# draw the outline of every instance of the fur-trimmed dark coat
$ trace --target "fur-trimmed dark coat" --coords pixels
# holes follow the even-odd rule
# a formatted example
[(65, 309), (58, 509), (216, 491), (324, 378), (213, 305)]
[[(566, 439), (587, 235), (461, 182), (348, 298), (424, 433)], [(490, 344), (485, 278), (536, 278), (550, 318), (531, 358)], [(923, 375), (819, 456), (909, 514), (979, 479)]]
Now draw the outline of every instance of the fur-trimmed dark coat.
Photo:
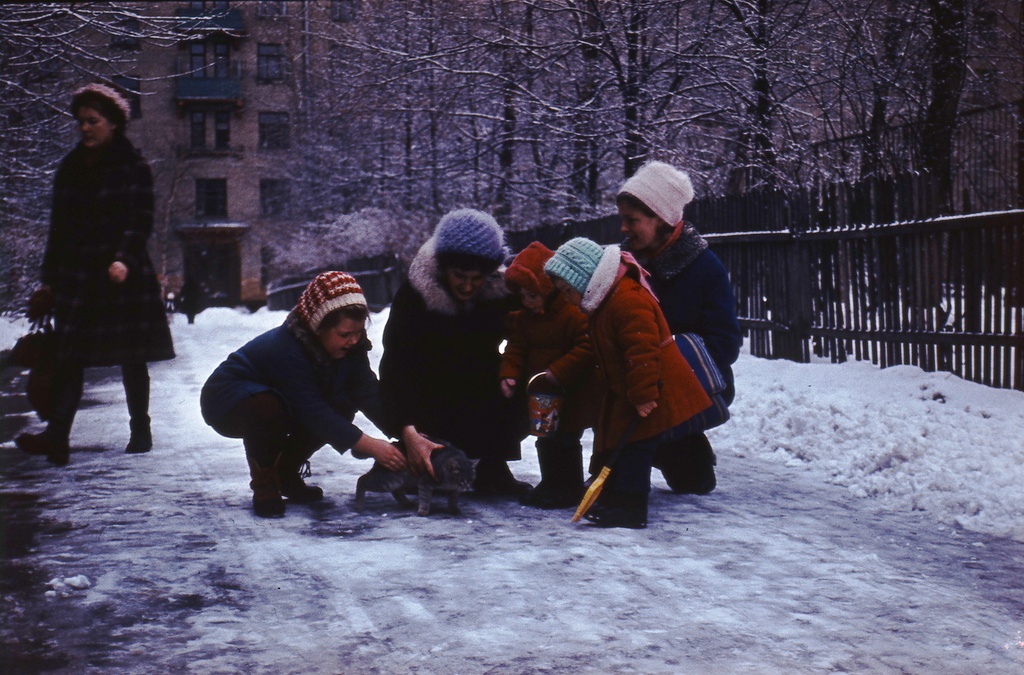
[(445, 439), (463, 450), (470, 458), (519, 459), (519, 444), (527, 431), (520, 426), (514, 402), (501, 395), (499, 375), (500, 360), (499, 345), (505, 338), (506, 316), (512, 305), (501, 268), (489, 275), (473, 302), (463, 305), (454, 299), (443, 285), (432, 238), (423, 245), (410, 266), (408, 278), (395, 295), (383, 336), (383, 355), (380, 365), (381, 390), (386, 413), (397, 428), (413, 423), (419, 432)]
[(737, 319), (735, 299), (728, 274), (720, 260), (708, 247), (706, 240), (691, 226), (684, 223), (680, 230), (661, 252), (652, 259), (639, 258), (639, 262), (652, 274), (648, 280), (658, 299), (663, 313), (673, 334), (692, 332), (701, 336), (709, 352), (728, 384), (723, 396), (730, 404), (735, 394), (734, 376), (731, 366), (737, 360), (742, 342), (742, 335)]
[[(583, 295), (581, 307), (588, 315), (594, 356), (606, 388), (594, 442), (594, 456), (601, 459), (622, 441), (633, 420), (638, 420), (627, 440), (631, 443), (659, 435), (707, 408), (711, 402), (693, 371), (677, 347), (656, 299), (642, 281), (644, 272), (630, 256), (623, 256), (619, 246), (607, 247)], [(655, 400), (658, 406), (646, 417), (639, 419), (635, 406)]]
[(275, 392), (285, 404), (293, 420), (314, 437), (342, 452), (352, 447), (364, 433), (352, 423), (358, 410), (387, 433), (380, 402), (378, 381), (369, 364), (370, 342), (365, 339), (341, 359), (331, 360), (315, 336), (292, 311), (282, 325), (258, 336), (227, 357), (210, 376), (201, 391), (200, 404), (204, 420), (213, 427), (239, 403), (252, 396), (267, 391)]
[[(41, 281), (53, 289), (55, 296), (55, 325), (58, 358), (72, 360), (84, 366), (104, 366), (171, 359), (175, 355), (158, 281), (145, 246), (152, 231), (154, 202), (152, 176), (148, 163), (127, 139), (118, 135), (91, 165), (87, 161), (87, 151), (81, 144), (65, 157), (56, 173), (49, 236), (42, 266)], [(129, 268), (126, 280), (118, 285), (109, 280), (108, 267), (117, 260)]]

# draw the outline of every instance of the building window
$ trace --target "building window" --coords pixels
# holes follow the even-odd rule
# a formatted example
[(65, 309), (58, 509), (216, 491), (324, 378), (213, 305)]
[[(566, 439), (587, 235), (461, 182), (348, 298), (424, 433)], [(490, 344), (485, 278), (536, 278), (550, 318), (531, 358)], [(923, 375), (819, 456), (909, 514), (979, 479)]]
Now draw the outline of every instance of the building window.
[(257, 82), (268, 82), (280, 80), (284, 78), (284, 47), (280, 44), (259, 44), (257, 47)]
[(190, 116), (190, 148), (194, 150), (206, 148), (206, 116), (204, 112), (192, 112)]
[(261, 215), (271, 217), (287, 217), (290, 213), (291, 200), (290, 181), (286, 179), (260, 179), (260, 195)]
[(214, 77), (218, 79), (227, 79), (230, 75), (230, 46), (226, 43), (216, 43), (214, 46)]
[(111, 37), (111, 47), (128, 50), (137, 50), (141, 48), (139, 37), (139, 23), (138, 19), (132, 18), (127, 18), (117, 21), (114, 27), (114, 33)]
[(290, 147), (290, 125), (288, 113), (279, 113), (268, 112), (259, 114), (259, 148), (264, 149), (285, 149)]
[(138, 119), (142, 117), (141, 98), (141, 83), (139, 79), (123, 76), (115, 76), (111, 79), (115, 85), (121, 89), (130, 106), (130, 119)]
[(286, 3), (282, 0), (259, 0), (257, 7), (257, 17), (266, 18), (282, 17), (286, 15)]
[(196, 179), (196, 218), (204, 219), (227, 218), (227, 179)]
[(190, 45), (190, 52), (189, 73), (192, 78), (205, 78), (206, 52), (205, 44), (201, 43), (194, 43)]
[(228, 150), (230, 142), (230, 113), (227, 111), (215, 111), (215, 120), (214, 133), (215, 131), (214, 144), (215, 148), (219, 150)]
[(359, 0), (332, 0), (331, 7), (333, 20), (339, 22), (351, 22), (356, 20), (360, 3)]

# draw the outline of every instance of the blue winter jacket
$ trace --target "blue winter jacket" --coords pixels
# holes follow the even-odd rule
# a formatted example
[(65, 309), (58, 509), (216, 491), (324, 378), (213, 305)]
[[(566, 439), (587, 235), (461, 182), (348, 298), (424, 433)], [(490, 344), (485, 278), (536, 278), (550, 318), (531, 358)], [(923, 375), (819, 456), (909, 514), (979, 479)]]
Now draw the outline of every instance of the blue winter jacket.
[(287, 322), (255, 338), (227, 357), (210, 376), (202, 389), (200, 401), (203, 417), (208, 424), (214, 424), (245, 398), (267, 391), (273, 391), (281, 397), (294, 419), (311, 434), (342, 452), (355, 444), (364, 433), (352, 423), (356, 412), (361, 411), (381, 429), (384, 425), (377, 377), (370, 367), (368, 358), (369, 344), (366, 340), (340, 360), (331, 360), (306, 330), (303, 341), (301, 327), (297, 330)]

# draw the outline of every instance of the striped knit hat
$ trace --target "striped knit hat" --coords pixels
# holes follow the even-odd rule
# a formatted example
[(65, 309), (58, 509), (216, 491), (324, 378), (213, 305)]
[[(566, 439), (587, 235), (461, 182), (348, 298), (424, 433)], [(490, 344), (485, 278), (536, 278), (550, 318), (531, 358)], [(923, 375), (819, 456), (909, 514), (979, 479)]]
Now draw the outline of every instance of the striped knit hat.
[(300, 297), (295, 310), (312, 331), (316, 332), (325, 316), (331, 312), (342, 307), (355, 306), (366, 307), (366, 301), (360, 286), (354, 277), (347, 273), (338, 271), (329, 271), (320, 274), (310, 283)]

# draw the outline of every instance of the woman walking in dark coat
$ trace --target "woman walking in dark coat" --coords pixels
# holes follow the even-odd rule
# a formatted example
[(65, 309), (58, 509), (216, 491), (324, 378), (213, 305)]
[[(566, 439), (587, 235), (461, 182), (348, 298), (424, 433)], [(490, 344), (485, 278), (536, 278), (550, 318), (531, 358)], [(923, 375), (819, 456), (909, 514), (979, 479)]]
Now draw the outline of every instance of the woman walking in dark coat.
[[(673, 334), (693, 332), (700, 335), (728, 385), (723, 397), (728, 405), (736, 395), (732, 367), (738, 356), (742, 341), (731, 284), (724, 266), (693, 226), (683, 222), (683, 208), (693, 197), (693, 189), (688, 175), (666, 163), (648, 162), (623, 184), (616, 198), (622, 220), (622, 231), (627, 237), (625, 246), (651, 274), (649, 280)], [(661, 470), (670, 488), (676, 493), (709, 494), (717, 484), (714, 468), (717, 459), (705, 434), (699, 433), (661, 443), (656, 452), (653, 465)]]
[(512, 302), (504, 282), (502, 265), (506, 255), (503, 232), (492, 216), (469, 208), (450, 212), (441, 219), (432, 237), (421, 247), (410, 267), (408, 278), (394, 298), (383, 337), (384, 351), (380, 366), (381, 387), (386, 409), (397, 427), (402, 428), (413, 470), (429, 470), (429, 449), (405, 437), (415, 431), (449, 441), (479, 461), (474, 489), (479, 494), (521, 496), (530, 486), (513, 478), (506, 461), (520, 458), (519, 444), (526, 430), (516, 428), (517, 406), (503, 396), (499, 386), (500, 344), (505, 337), (506, 317)]
[(151, 172), (147, 162), (124, 135), (130, 109), (125, 99), (110, 87), (93, 83), (74, 93), (70, 110), (78, 121), (82, 141), (63, 159), (55, 177), (50, 231), (42, 266), (41, 285), (30, 301), (29, 316), (37, 317), (53, 311), (57, 342), (54, 411), (45, 432), (19, 435), (15, 443), (29, 454), (45, 455), (53, 464), (68, 463), (70, 430), (83, 392), (83, 369), (90, 366), (121, 366), (130, 419), (131, 434), (126, 453), (146, 453), (152, 446), (149, 411), (150, 383), (147, 363), (175, 357), (158, 281), (145, 246), (152, 231), (154, 201)]

